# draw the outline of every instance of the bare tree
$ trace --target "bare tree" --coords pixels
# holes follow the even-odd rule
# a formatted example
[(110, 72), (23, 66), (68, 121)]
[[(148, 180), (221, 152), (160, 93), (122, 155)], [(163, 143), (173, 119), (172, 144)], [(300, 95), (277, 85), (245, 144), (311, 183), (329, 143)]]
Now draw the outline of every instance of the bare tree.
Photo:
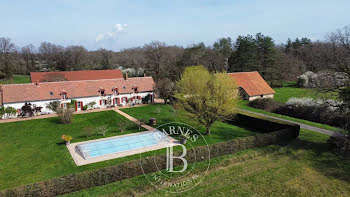
[(34, 71), (35, 71), (35, 60), (36, 56), (35, 54), (36, 50), (34, 46), (35, 45), (30, 44), (23, 47), (22, 47), (21, 51), (21, 55), (24, 61), (25, 61), (25, 65), (27, 73)]
[(17, 51), (15, 44), (11, 42), (12, 41), (8, 38), (2, 38), (4, 37), (0, 38), (0, 78), (3, 78), (8, 79), (12, 78), (13, 70), (14, 65), (15, 67), (15, 60), (16, 62), (15, 55), (15, 54)]
[(165, 52), (165, 47), (166, 47), (165, 43), (164, 43), (157, 41), (152, 41), (151, 43), (144, 46), (145, 53), (146, 59), (147, 57), (149, 67), (153, 68), (156, 76), (160, 76), (161, 72), (161, 68), (164, 60)]
[(169, 99), (171, 103), (172, 98), (173, 99), (175, 92), (175, 82), (172, 81), (168, 78), (161, 78), (156, 81), (156, 85), (154, 87), (154, 91), (160, 98), (164, 99), (164, 103), (167, 104)]

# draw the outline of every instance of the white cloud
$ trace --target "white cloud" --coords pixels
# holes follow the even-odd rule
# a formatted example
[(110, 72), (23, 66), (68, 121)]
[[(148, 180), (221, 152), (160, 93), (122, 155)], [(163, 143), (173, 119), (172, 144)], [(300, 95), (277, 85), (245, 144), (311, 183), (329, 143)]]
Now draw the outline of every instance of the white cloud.
[(112, 30), (112, 31), (99, 34), (97, 36), (95, 40), (97, 41), (95, 42), (100, 42), (100, 41), (112, 39), (113, 40), (117, 40), (119, 34), (127, 32), (127, 30), (126, 30), (128, 26), (127, 24), (115, 24)]

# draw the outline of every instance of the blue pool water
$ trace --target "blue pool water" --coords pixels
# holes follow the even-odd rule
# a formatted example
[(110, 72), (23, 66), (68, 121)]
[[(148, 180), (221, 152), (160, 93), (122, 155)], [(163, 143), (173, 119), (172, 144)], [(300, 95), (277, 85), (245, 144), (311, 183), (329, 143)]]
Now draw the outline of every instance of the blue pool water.
[(122, 137), (121, 136), (104, 140), (93, 142), (83, 143), (76, 146), (85, 159), (116, 153), (133, 150), (142, 148), (156, 145), (162, 140), (167, 139), (166, 135), (159, 131), (150, 132), (138, 134), (130, 135)]

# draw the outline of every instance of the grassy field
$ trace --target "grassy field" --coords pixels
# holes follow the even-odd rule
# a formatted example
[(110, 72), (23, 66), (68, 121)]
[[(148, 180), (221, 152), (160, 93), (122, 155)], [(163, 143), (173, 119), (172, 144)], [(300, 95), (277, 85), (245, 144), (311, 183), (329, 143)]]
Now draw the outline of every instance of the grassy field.
[[(6, 188), (18, 185), (36, 182), (41, 180), (69, 174), (86, 170), (95, 169), (104, 166), (112, 165), (130, 159), (129, 157), (97, 163), (85, 166), (77, 167), (71, 157), (65, 145), (61, 144), (61, 135), (68, 134), (73, 137), (72, 142), (85, 141), (105, 137), (96, 133), (88, 138), (83, 131), (85, 127), (90, 126), (93, 128), (107, 124), (110, 129), (106, 134), (106, 137), (111, 136), (130, 133), (139, 131), (138, 126), (129, 121), (125, 118), (114, 111), (105, 111), (86, 114), (74, 115), (72, 124), (68, 125), (59, 124), (57, 118), (51, 118), (0, 124), (0, 190)], [(121, 133), (116, 125), (122, 121), (130, 123), (126, 131)]]
[[(104, 137), (96, 134), (87, 138), (83, 130), (88, 126), (95, 128), (99, 126), (106, 125), (110, 128), (105, 137), (125, 134), (135, 132), (139, 132), (138, 126), (130, 122), (114, 111), (105, 111), (85, 114), (73, 115), (73, 124), (67, 125), (58, 124), (58, 118), (51, 118), (0, 124), (0, 190), (14, 186), (36, 182), (56, 177), (117, 164), (140, 158), (139, 154), (83, 166), (77, 167), (71, 157), (65, 145), (61, 144), (61, 135), (68, 134), (73, 137), (72, 142), (84, 141)], [(159, 125), (166, 122), (176, 121), (190, 123), (184, 115), (173, 111), (172, 107), (167, 105), (149, 105), (151, 106), (123, 109), (129, 112), (137, 118), (144, 119), (151, 117), (157, 117)], [(212, 128), (214, 128), (211, 136), (206, 138), (209, 144), (215, 143), (239, 137), (251, 136), (256, 134), (254, 131), (223, 123), (217, 121)], [(116, 125), (122, 121), (126, 121), (130, 123), (126, 131), (121, 133)], [(205, 145), (204, 140), (200, 139), (196, 146)], [(141, 156), (149, 156), (154, 153), (150, 152)], [(180, 147), (175, 147), (174, 151), (177, 151)], [(159, 113), (154, 112), (160, 107)], [(158, 154), (163, 153), (160, 150)]]
[[(187, 113), (182, 110), (174, 110), (173, 106), (161, 104), (157, 104), (155, 105), (151, 105), (143, 107), (127, 108), (121, 110), (140, 120), (145, 120), (146, 123), (149, 119), (153, 117), (157, 119), (157, 124), (155, 127), (168, 123), (174, 122), (183, 123), (187, 124), (199, 130), (203, 135), (205, 132), (205, 127), (199, 124), (195, 121), (190, 118)], [(246, 128), (242, 128), (237, 126), (218, 121), (213, 124), (211, 131), (211, 136), (203, 136), (208, 144), (212, 144), (223, 141), (234, 139), (234, 138), (251, 136), (256, 134), (256, 132)], [(203, 141), (198, 141), (195, 145), (205, 145), (204, 139)]]
[[(181, 194), (181, 196), (287, 196), (350, 196), (350, 160), (342, 159), (328, 151), (328, 146), (326, 142), (328, 136), (310, 131), (302, 130), (299, 137), (286, 146), (270, 146), (258, 149), (243, 151), (239, 153), (216, 158), (212, 159), (208, 173), (202, 182), (193, 189)], [(70, 197), (89, 196), (179, 196), (174, 194), (166, 193), (155, 188), (150, 184), (144, 176), (140, 176), (130, 179), (66, 195)], [(205, 164), (198, 163), (198, 173), (204, 173), (206, 168)], [(185, 180), (179, 180), (174, 176), (170, 180), (174, 183)]]
[(296, 98), (308, 97), (309, 98), (317, 99), (321, 97), (326, 98), (337, 99), (338, 94), (335, 92), (328, 93), (318, 92), (317, 90), (313, 89), (302, 88), (298, 88), (296, 82), (294, 81), (290, 81), (283, 83), (283, 87), (277, 88), (273, 88), (276, 92), (273, 100), (283, 103), (287, 102), (289, 98), (295, 97)]
[(13, 78), (11, 80), (1, 81), (0, 80), (0, 84), (17, 84), (30, 83), (30, 76), (28, 75), (13, 75)]

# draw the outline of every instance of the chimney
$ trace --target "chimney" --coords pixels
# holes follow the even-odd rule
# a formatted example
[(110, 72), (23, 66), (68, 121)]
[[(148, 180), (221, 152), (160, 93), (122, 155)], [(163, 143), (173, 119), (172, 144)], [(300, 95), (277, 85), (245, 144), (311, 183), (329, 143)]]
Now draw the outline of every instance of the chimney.
[(35, 82), (36, 87), (37, 86), (39, 86), (39, 81), (37, 79)]
[(146, 77), (146, 73), (144, 73), (144, 77)]
[(125, 80), (129, 79), (128, 78), (128, 72), (125, 72)]

